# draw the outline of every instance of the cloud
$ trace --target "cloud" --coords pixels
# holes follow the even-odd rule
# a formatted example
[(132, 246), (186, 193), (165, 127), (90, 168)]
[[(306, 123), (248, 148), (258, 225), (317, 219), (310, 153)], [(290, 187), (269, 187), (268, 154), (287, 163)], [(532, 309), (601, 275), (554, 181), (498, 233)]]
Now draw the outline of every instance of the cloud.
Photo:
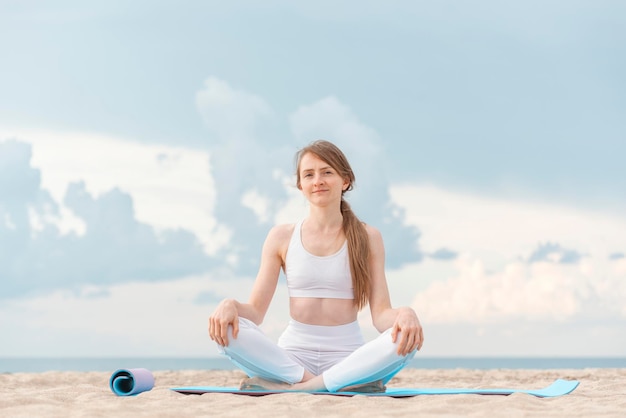
[(84, 183), (70, 183), (64, 201), (65, 206), (84, 222), (85, 227), (82, 234), (71, 233), (63, 234), (52, 220), (59, 215), (58, 205), (48, 192), (41, 188), (41, 171), (31, 166), (31, 145), (15, 141), (0, 142), (0, 219), (5, 219), (0, 224), (0, 275), (3, 281), (3, 298), (45, 292), (60, 288), (79, 288), (87, 284), (100, 284), (139, 280), (155, 281), (204, 271), (217, 262), (207, 256), (195, 235), (182, 229), (165, 229), (157, 231), (150, 225), (137, 221), (131, 196), (116, 188), (95, 197), (87, 191)]
[(247, 141), (254, 138), (262, 124), (273, 117), (273, 109), (261, 98), (245, 91), (231, 87), (229, 83), (215, 77), (208, 77), (204, 83), (204, 87), (196, 93), (196, 107), (209, 130), (217, 134), (216, 137), (221, 141)]
[(301, 141), (306, 143), (319, 138), (331, 138), (343, 147), (357, 148), (371, 158), (377, 155), (381, 148), (380, 140), (376, 131), (361, 122), (351, 109), (334, 96), (328, 96), (311, 104), (299, 106), (290, 116), (290, 124), (293, 134)]
[(210, 150), (216, 195), (215, 207), (213, 213), (220, 224), (227, 228), (230, 234), (229, 246), (219, 251), (219, 256), (228, 261), (232, 267), (242, 274), (251, 274), (257, 270), (261, 246), (275, 216), (287, 203), (289, 198), (284, 179), (290, 177), (283, 168), (292, 161), (294, 151), (284, 144), (278, 145), (273, 132), (267, 130), (273, 114), (270, 106), (261, 98), (251, 93), (231, 87), (227, 82), (210, 76), (205, 82), (203, 88), (196, 93), (196, 107), (215, 139), (210, 145)]
[(583, 257), (580, 253), (574, 250), (566, 249), (562, 248), (559, 244), (549, 242), (544, 244), (540, 244), (538, 248), (530, 255), (528, 261), (532, 263), (537, 262), (544, 261), (567, 264), (576, 263)]
[(62, 233), (82, 233), (84, 226), (65, 205), (63, 200), (69, 184), (82, 182), (89, 193), (98, 196), (116, 188), (130, 195), (133, 200), (134, 213), (138, 221), (148, 224), (158, 231), (180, 228), (191, 232), (199, 238), (207, 254), (213, 255), (228, 242), (228, 231), (218, 224), (213, 214), (216, 197), (214, 181), (211, 172), (210, 156), (207, 152), (179, 147), (141, 144), (125, 139), (90, 133), (62, 132), (19, 129), (8, 129), (0, 127), (0, 139), (13, 137), (32, 145), (32, 166), (38, 169), (42, 189), (47, 191), (57, 205), (58, 211), (56, 222)]
[[(424, 245), (427, 249), (452, 248), (460, 254), (451, 265), (455, 268), (434, 279), (425, 276), (412, 304), (424, 317), (425, 322), (437, 324), (470, 323), (502, 323), (523, 318), (532, 321), (547, 321), (554, 322), (588, 320), (600, 320), (623, 321), (626, 317), (626, 268), (622, 269), (622, 258), (610, 258), (611, 249), (623, 247), (626, 243), (626, 220), (606, 214), (567, 207), (501, 199), (457, 192), (432, 186), (406, 184), (393, 187), (391, 193), (394, 199), (406, 212), (408, 222), (420, 225), (424, 232)], [(555, 242), (568, 242), (566, 247)], [(537, 246), (536, 241), (548, 243)]]
[(451, 260), (455, 259), (458, 255), (455, 251), (450, 250), (446, 248), (441, 248), (428, 255), (432, 258), (438, 260)]
[(562, 251), (569, 251), (572, 257), (577, 254), (595, 258), (606, 258), (617, 248), (626, 247), (626, 219), (610, 213), (567, 206), (469, 193), (463, 190), (446, 189), (432, 184), (414, 183), (392, 184), (390, 191), (393, 202), (405, 211), (407, 224), (418, 226), (422, 232), (421, 245), (429, 254), (440, 248), (448, 248), (459, 253), (469, 254), (482, 259), (487, 269), (500, 269), (511, 260), (528, 258), (539, 242), (557, 242)]
[[(237, 277), (222, 269), (215, 269), (211, 272), (175, 279), (156, 282), (124, 282), (102, 285), (87, 285), (76, 291), (58, 290), (29, 298), (0, 301), (0, 330), (11, 336), (0, 345), (0, 356), (97, 357), (135, 357), (184, 356), (205, 357), (218, 355), (217, 347), (209, 338), (207, 330), (207, 318), (220, 300), (231, 296), (234, 289), (252, 289), (251, 277)], [(277, 302), (270, 309), (263, 327), (269, 335), (276, 338), (284, 328), (288, 304), (286, 286), (280, 284), (276, 294)]]
[[(79, 291), (73, 292), (60, 290), (27, 299), (9, 301), (0, 307), (0, 315), (20, 323), (21, 329), (10, 338), (9, 344), (0, 348), (0, 354), (13, 355), (20, 350), (21, 355), (42, 356), (40, 339), (46, 342), (45, 356), (103, 356), (139, 356), (178, 355), (182, 352), (203, 355), (210, 351), (210, 340), (206, 332), (206, 307), (192, 303), (198, 289), (204, 289), (213, 281), (208, 276), (197, 276), (189, 278), (155, 283), (137, 282), (127, 282), (108, 285), (88, 285)], [(10, 324), (3, 325), (4, 329), (10, 328)], [(92, 294), (101, 295), (94, 298)]]
[(488, 273), (480, 259), (463, 256), (456, 263), (458, 276), (443, 282), (435, 282), (427, 289), (416, 296), (413, 305), (428, 323), (453, 323), (458, 322), (481, 323), (499, 322), (522, 318), (535, 320), (545, 318), (561, 321), (573, 316), (581, 311), (581, 299), (587, 290), (584, 286), (581, 290), (575, 277), (570, 276), (564, 271), (543, 263), (529, 267), (520, 262), (509, 263), (502, 272)]
[(626, 310), (623, 305), (626, 300), (626, 269), (622, 270), (617, 266), (607, 265), (604, 260), (594, 260), (586, 265), (560, 264), (549, 261), (540, 261), (530, 264), (520, 261), (511, 262), (499, 271), (488, 272), (480, 259), (464, 255), (455, 262), (456, 275), (448, 279), (434, 282), (416, 295), (412, 305), (422, 316), (425, 322), (433, 324), (450, 324), (459, 323), (482, 324), (507, 323), (512, 320), (563, 322), (581, 321), (626, 320)]

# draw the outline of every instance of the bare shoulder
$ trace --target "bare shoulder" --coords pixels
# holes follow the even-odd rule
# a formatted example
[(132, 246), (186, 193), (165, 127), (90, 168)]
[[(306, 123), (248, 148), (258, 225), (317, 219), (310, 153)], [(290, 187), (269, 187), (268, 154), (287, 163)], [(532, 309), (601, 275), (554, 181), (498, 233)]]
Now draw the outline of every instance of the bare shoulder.
[(384, 256), (384, 251), (385, 253), (383, 239), (381, 232), (375, 227), (367, 224), (364, 225), (366, 229), (368, 237), (370, 250), (374, 256), (378, 254)]
[(266, 245), (276, 248), (279, 250), (285, 250), (287, 247), (292, 235), (294, 230), (295, 224), (280, 224), (273, 227), (269, 232), (266, 239)]
[(276, 239), (281, 240), (290, 239), (295, 227), (295, 224), (280, 224), (272, 227), (268, 235)]
[(371, 225), (367, 224), (364, 224), (366, 230), (370, 241), (379, 242), (377, 241), (382, 241), (382, 235), (379, 230), (375, 227)]

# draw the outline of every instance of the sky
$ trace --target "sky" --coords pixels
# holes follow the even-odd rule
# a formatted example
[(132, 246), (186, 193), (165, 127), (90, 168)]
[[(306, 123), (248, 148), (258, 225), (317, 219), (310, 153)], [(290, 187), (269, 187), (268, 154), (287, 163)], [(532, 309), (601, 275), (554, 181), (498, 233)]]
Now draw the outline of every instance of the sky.
[[(0, 0), (0, 335), (0, 357), (214, 357), (218, 353), (207, 332), (207, 318), (223, 297), (246, 301), (257, 271), (263, 239), (274, 224), (295, 222), (307, 216), (307, 202), (295, 186), (294, 153), (315, 138), (333, 141), (345, 152), (356, 174), (355, 189), (346, 196), (359, 218), (382, 231), (386, 250), (386, 273), (393, 306), (413, 306), (422, 323), (426, 340), (419, 356), (626, 356), (626, 167), (626, 3), (619, 1), (280, 1), (156, 1), (58, 2)], [(285, 280), (282, 276), (262, 328), (275, 339), (289, 318)], [(367, 307), (358, 317), (367, 338), (376, 336)]]

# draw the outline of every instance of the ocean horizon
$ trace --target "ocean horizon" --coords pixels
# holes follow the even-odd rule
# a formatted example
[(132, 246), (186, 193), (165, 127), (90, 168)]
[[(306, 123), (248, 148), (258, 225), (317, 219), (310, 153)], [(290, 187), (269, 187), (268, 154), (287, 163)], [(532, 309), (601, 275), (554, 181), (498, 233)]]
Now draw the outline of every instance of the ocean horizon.
[[(77, 371), (81, 372), (94, 371), (108, 371), (112, 372), (118, 369), (137, 368), (144, 368), (154, 371), (177, 370), (236, 370), (236, 368), (228, 359), (220, 357), (188, 358), (160, 357), (128, 357), (92, 358), (88, 357), (62, 358), (55, 358), (1, 357), (0, 362), (0, 373), (37, 373), (53, 371)], [(413, 360), (407, 367), (418, 369), (477, 369), (481, 370), (494, 369), (573, 369), (596, 368), (626, 368), (626, 357), (423, 357)]]

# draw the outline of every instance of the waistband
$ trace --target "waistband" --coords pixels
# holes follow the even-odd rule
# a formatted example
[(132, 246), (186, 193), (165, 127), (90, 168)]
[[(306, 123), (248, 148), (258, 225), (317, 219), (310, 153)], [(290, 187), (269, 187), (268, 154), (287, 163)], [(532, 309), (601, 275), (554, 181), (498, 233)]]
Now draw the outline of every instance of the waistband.
[(364, 340), (358, 320), (347, 324), (330, 326), (305, 324), (291, 319), (287, 327), (279, 339), (279, 345), (285, 347), (296, 347), (304, 349), (343, 348), (353, 350), (364, 344)]

